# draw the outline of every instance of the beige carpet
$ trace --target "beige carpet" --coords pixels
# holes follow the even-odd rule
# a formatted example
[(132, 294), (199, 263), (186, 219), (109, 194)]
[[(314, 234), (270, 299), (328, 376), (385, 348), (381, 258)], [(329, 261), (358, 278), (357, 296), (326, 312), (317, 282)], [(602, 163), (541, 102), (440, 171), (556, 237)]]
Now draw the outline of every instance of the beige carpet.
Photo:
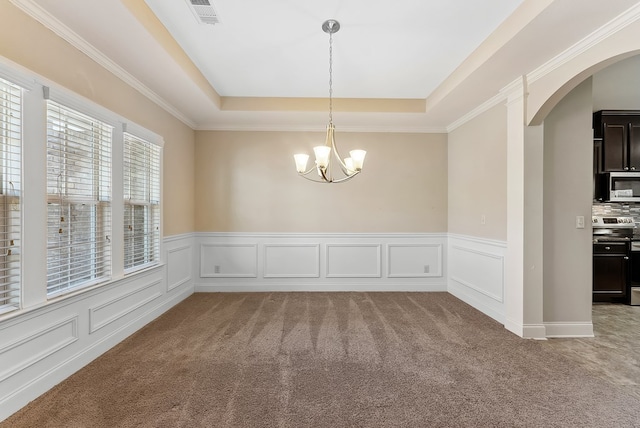
[(486, 427), (640, 427), (640, 401), (537, 342), (518, 338), (498, 324), (447, 293), (227, 293), (194, 295), (11, 417), (0, 426), (5, 427)]

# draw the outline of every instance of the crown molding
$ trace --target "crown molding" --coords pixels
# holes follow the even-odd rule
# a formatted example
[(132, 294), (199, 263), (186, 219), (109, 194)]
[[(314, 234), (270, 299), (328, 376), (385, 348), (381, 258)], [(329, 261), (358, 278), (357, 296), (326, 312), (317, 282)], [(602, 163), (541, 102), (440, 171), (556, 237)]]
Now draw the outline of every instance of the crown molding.
[(599, 28), (563, 52), (556, 56), (527, 75), (527, 82), (530, 84), (542, 78), (583, 53), (594, 46), (631, 24), (640, 19), (640, 3), (633, 6), (603, 26)]
[[(315, 126), (271, 126), (235, 125), (213, 124), (211, 125), (202, 125), (193, 129), (197, 131), (207, 131), (256, 132), (326, 132), (326, 128)], [(446, 127), (440, 127), (430, 126), (422, 127), (418, 126), (414, 127), (401, 127), (383, 126), (341, 126), (336, 128), (336, 132), (347, 133), (410, 133), (423, 134), (446, 133), (448, 132)]]
[(177, 109), (101, 52), (49, 13), (43, 8), (32, 0), (10, 0), (14, 5), (79, 50), (97, 63), (166, 111), (191, 128), (195, 130), (196, 124)]
[(501, 103), (505, 103), (507, 98), (504, 93), (500, 92), (492, 97), (469, 112), (455, 121), (450, 124), (446, 127), (446, 132), (449, 133), (453, 131), (459, 127), (465, 124), (488, 110)]

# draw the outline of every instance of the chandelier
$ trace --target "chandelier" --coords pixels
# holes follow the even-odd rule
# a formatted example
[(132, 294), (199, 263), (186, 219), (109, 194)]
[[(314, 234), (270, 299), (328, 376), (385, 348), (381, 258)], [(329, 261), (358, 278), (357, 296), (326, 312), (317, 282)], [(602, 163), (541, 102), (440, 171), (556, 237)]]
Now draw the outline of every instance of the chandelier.
[[(332, 36), (340, 29), (340, 25), (338, 21), (331, 19), (324, 22), (322, 26), (323, 31), (329, 34), (329, 122), (327, 126), (325, 145), (314, 147), (315, 165), (307, 170), (307, 166), (309, 155), (305, 154), (295, 154), (294, 157), (298, 174), (302, 177), (314, 182), (327, 183), (336, 183), (343, 182), (352, 178), (361, 172), (366, 151), (362, 150), (353, 150), (349, 152), (350, 157), (342, 159), (336, 147), (334, 134), (335, 130), (332, 120), (332, 103), (333, 99), (332, 80)], [(333, 177), (332, 160), (337, 160), (341, 175), (336, 178)], [(312, 178), (307, 175), (316, 170), (319, 178)]]

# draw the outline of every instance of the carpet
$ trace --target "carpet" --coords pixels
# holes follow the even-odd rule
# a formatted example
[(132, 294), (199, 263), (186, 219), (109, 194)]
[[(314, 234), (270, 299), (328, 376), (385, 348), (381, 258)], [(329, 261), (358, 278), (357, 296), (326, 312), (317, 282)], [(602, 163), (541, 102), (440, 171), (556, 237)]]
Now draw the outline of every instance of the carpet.
[(7, 419), (0, 427), (377, 427), (640, 427), (640, 401), (537, 341), (521, 339), (505, 330), (503, 326), (447, 293), (196, 293)]

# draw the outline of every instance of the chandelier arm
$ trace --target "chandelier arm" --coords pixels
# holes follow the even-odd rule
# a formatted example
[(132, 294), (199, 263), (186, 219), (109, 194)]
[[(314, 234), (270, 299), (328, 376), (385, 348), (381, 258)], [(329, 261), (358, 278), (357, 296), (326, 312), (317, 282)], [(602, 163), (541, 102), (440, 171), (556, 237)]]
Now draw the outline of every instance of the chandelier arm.
[(334, 154), (337, 159), (342, 171), (347, 175), (350, 175), (348, 174), (347, 173), (348, 169), (346, 165), (343, 161), (340, 154), (339, 153), (334, 140), (332, 139), (332, 147)]
[[(318, 166), (313, 166), (308, 170), (304, 172), (298, 172), (298, 175), (308, 180), (321, 183), (331, 183), (332, 181), (324, 172), (322, 169), (317, 167)], [(315, 180), (308, 177), (306, 176), (309, 174), (314, 171), (318, 172), (320, 177), (322, 177), (322, 180)]]
[(300, 176), (305, 179), (312, 182), (317, 183), (321, 183), (319, 184), (325, 183), (323, 184), (327, 184), (331, 183), (323, 180), (319, 180), (313, 179), (301, 174)]
[(304, 172), (298, 172), (299, 175), (304, 176), (308, 175), (309, 174), (313, 171), (317, 171), (317, 166), (312, 166), (310, 169)]
[[(329, 124), (330, 130), (330, 143), (332, 148), (333, 156), (337, 159), (339, 164), (342, 171), (346, 176), (350, 176), (349, 171), (340, 154), (338, 150), (336, 145), (334, 133), (335, 129), (332, 123)], [(334, 182), (339, 182), (338, 180)]]
[(329, 176), (327, 176), (327, 170), (328, 172), (330, 167), (329, 165), (327, 168), (318, 168), (318, 173), (319, 171), (320, 175), (325, 182), (331, 182), (333, 181), (329, 172)]
[(332, 183), (339, 183), (347, 181), (351, 179), (360, 173), (362, 171), (357, 171), (352, 174), (344, 177), (343, 178), (332, 181)]

